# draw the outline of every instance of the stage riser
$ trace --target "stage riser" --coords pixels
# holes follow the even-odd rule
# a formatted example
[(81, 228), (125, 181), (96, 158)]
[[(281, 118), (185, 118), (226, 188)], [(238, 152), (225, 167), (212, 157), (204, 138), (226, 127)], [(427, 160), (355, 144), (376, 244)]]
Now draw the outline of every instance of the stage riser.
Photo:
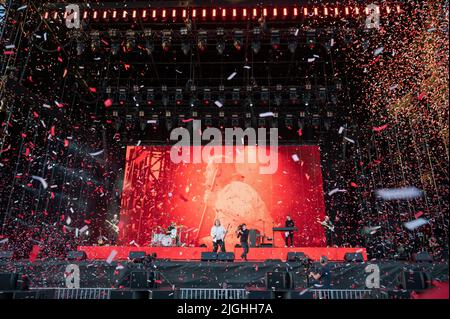
[[(248, 287), (265, 288), (265, 276), (267, 272), (276, 271), (291, 271), (294, 279), (294, 288), (306, 288), (305, 276), (307, 272), (304, 267), (296, 263), (238, 263), (214, 262), (210, 263), (204, 262), (156, 262), (154, 270), (161, 274), (161, 280), (160, 287), (195, 288), (221, 288), (224, 282), (228, 288), (244, 288)], [(68, 264), (79, 268), (80, 288), (110, 288), (117, 285), (118, 280), (125, 270), (116, 271), (117, 261), (110, 265), (104, 262), (36, 262), (32, 264), (23, 262), (0, 262), (0, 273), (13, 272), (25, 274), (30, 278), (30, 287), (47, 287), (62, 288), (67, 287), (65, 276)], [(448, 280), (448, 264), (410, 264), (398, 262), (387, 263), (379, 264), (380, 270), (380, 284), (387, 289), (395, 289), (398, 283), (397, 279), (401, 270), (420, 270), (429, 273), (432, 279)], [(367, 263), (353, 264), (333, 264), (333, 289), (366, 289), (365, 281), (367, 276), (365, 270)], [(125, 261), (122, 265), (126, 265)]]

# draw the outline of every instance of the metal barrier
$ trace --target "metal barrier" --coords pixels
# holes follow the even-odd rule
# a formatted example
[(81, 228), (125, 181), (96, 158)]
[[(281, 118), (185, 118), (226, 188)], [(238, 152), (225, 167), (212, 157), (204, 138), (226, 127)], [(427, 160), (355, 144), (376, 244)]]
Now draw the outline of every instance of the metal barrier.
[(180, 288), (180, 299), (245, 299), (245, 289), (218, 289), (196, 288)]
[(376, 293), (372, 290), (354, 289), (312, 289), (309, 291), (313, 292), (313, 299), (382, 299), (382, 295)]
[(110, 299), (111, 289), (107, 288), (56, 288), (55, 291), (55, 299)]

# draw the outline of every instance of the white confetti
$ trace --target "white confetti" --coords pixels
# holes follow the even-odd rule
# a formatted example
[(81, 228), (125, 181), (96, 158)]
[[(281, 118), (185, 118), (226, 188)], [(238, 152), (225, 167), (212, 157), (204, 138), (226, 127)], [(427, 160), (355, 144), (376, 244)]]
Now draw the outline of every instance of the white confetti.
[(80, 230), (79, 228), (79, 233), (81, 234), (88, 230), (88, 225), (83, 226)]
[(308, 58), (308, 62), (310, 63), (315, 61), (315, 60), (314, 56), (313, 58)]
[(228, 76), (227, 80), (230, 80), (234, 78), (237, 74), (237, 72), (234, 72)]
[(224, 105), (219, 101), (215, 101), (214, 104), (218, 107), (220, 108)]
[(260, 112), (259, 117), (272, 117), (276, 115), (272, 112), (263, 112), (265, 113), (261, 113)]
[(341, 192), (348, 192), (344, 189), (342, 189), (336, 188), (332, 190), (327, 194), (330, 196), (331, 196), (336, 193)]
[(428, 223), (429, 222), (425, 219), (421, 218), (407, 222), (404, 223), (405, 228), (406, 228), (411, 231), (415, 229)]
[(28, 7), (27, 6), (27, 5), (25, 5), (20, 7), (16, 10), (19, 11), (23, 10)]
[(106, 263), (111, 264), (111, 263), (117, 254), (118, 252), (116, 250), (112, 250), (108, 257), (107, 256)]
[(298, 162), (300, 160), (297, 154), (293, 154), (292, 157), (292, 159), (296, 162)]
[(404, 187), (402, 188), (386, 189), (382, 189), (376, 190), (376, 195), (384, 200), (409, 199), (413, 199), (414, 198), (421, 197), (422, 195), (422, 191), (415, 187)]
[(345, 137), (343, 138), (349, 142), (354, 144), (356, 142), (353, 140), (349, 138)]
[(374, 56), (378, 56), (380, 54), (384, 51), (384, 47), (379, 47), (381, 48), (376, 48), (378, 49), (374, 50)]
[(44, 178), (37, 176), (33, 175), (32, 178), (32, 179), (37, 180), (41, 183), (43, 188), (46, 189), (47, 189), (48, 185), (48, 184), (45, 180)]
[(96, 156), (101, 154), (105, 151), (104, 150), (100, 150), (100, 151), (89, 153), (89, 155), (94, 156)]
[(246, 66), (245, 64), (244, 69), (251, 69), (251, 67), (247, 65)]
[(341, 126), (339, 129), (338, 134), (342, 134), (343, 130), (344, 132), (344, 127)]

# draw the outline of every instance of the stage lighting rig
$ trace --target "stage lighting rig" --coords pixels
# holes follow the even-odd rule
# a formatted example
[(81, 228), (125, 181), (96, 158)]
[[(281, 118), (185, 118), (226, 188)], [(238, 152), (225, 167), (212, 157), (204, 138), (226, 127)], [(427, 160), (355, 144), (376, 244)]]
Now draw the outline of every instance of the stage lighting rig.
[(273, 49), (278, 50), (280, 46), (280, 31), (276, 29), (272, 29), (271, 32), (271, 42), (270, 42)]
[(107, 31), (110, 38), (111, 46), (111, 51), (112, 55), (118, 55), (120, 48), (120, 42), (118, 38), (118, 31), (115, 29), (111, 29)]
[(135, 32), (131, 30), (128, 30), (126, 33), (126, 41), (125, 45), (126, 49), (128, 52), (132, 51), (135, 47), (136, 43), (135, 36)]
[(153, 33), (151, 29), (145, 29), (143, 33), (145, 40), (145, 47), (146, 51), (149, 55), (153, 53), (154, 49), (154, 46)]
[(100, 35), (99, 31), (92, 31), (90, 35), (91, 41), (91, 48), (92, 52), (98, 52), (100, 49), (101, 44), (100, 43)]
[(294, 54), (298, 46), (298, 38), (299, 29), (297, 28), (291, 28), (289, 32), (289, 37), (288, 48), (291, 53)]
[(186, 27), (180, 29), (181, 41), (181, 46), (182, 52), (187, 56), (191, 49), (191, 45), (189, 37), (189, 31)]

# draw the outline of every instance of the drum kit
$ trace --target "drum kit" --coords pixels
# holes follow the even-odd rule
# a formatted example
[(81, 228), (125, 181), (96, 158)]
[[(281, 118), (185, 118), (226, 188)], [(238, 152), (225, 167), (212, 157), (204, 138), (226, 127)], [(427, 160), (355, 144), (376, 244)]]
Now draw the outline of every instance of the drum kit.
[(185, 243), (189, 241), (189, 237), (190, 233), (194, 228), (189, 229), (185, 229), (186, 227), (182, 225), (177, 225), (172, 230), (168, 231), (157, 225), (157, 230), (152, 236), (151, 242), (151, 246), (158, 247), (166, 247), (185, 246)]

